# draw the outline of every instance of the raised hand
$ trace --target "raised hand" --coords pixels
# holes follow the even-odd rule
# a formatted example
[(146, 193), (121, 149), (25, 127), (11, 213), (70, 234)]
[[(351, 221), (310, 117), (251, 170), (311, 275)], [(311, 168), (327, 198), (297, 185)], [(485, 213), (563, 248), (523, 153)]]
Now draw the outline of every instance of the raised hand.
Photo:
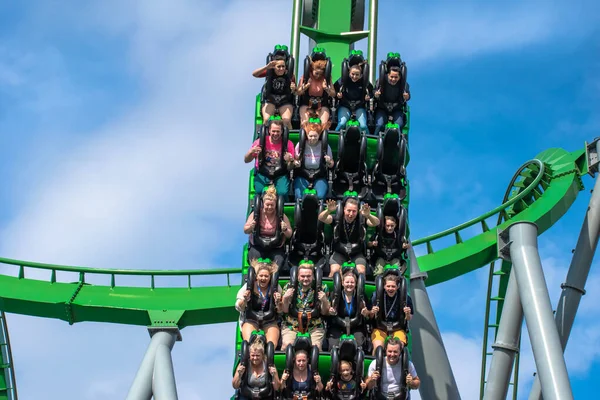
[(269, 62), (266, 67), (268, 69), (274, 69), (277, 63), (277, 60), (273, 60)]
[(274, 377), (277, 373), (277, 370), (275, 366), (270, 366), (269, 369), (270, 374)]
[(245, 366), (241, 364), (239, 364), (236, 370), (236, 371), (241, 377), (245, 371)]
[(252, 148), (251, 153), (254, 157), (256, 157), (262, 152), (262, 148), (259, 146), (255, 146), (257, 147)]
[(408, 100), (410, 96), (407, 92), (404, 92), (403, 95), (404, 100), (407, 101), (408, 101)]
[(245, 298), (246, 303), (250, 301), (251, 297), (251, 289), (250, 291), (249, 289), (245, 291), (244, 296), (244, 300)]
[(331, 199), (330, 199), (328, 200), (327, 201), (327, 209), (330, 213), (335, 211), (337, 208), (337, 203), (335, 200)]
[(286, 381), (289, 377), (290, 375), (288, 371), (286, 370), (285, 369), (282, 375), (281, 380), (282, 381)]
[(366, 203), (362, 205), (361, 209), (361, 213), (365, 218), (369, 216), (370, 214), (370, 206)]
[(376, 91), (375, 90), (374, 96), (375, 98), (379, 98), (381, 94), (381, 90), (380, 89)]
[(292, 288), (288, 288), (283, 296), (284, 299), (288, 299), (292, 297), (294, 293), (294, 289)]
[(282, 297), (281, 293), (277, 292), (276, 291), (273, 295), (275, 301), (277, 302), (281, 301)]

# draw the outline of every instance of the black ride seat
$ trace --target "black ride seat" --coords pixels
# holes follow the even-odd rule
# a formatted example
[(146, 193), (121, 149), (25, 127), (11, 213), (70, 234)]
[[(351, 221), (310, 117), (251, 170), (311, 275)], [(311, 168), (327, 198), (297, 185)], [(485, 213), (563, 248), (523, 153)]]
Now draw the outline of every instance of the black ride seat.
[[(290, 241), (290, 251), (288, 255), (288, 264), (290, 268), (296, 266), (304, 259), (312, 261), (317, 268), (323, 268), (325, 263), (324, 232), (324, 224), (318, 220), (318, 216), (322, 208), (322, 203), (317, 197), (313, 190), (306, 190), (302, 199), (296, 199), (294, 214), (294, 221), (295, 227), (294, 232)], [(282, 274), (289, 275), (289, 269), (281, 272)]]
[(368, 191), (366, 180), (366, 153), (367, 143), (365, 135), (361, 132), (357, 122), (351, 120), (347, 125), (346, 129), (341, 132), (338, 144), (338, 159), (334, 167), (333, 182), (333, 196), (339, 199), (344, 197), (346, 192), (356, 192), (357, 197), (360, 199), (364, 198)]
[(396, 124), (388, 123), (383, 135), (378, 138), (377, 149), (377, 158), (371, 176), (371, 189), (372, 197), (377, 203), (381, 202), (386, 194), (397, 194), (402, 201), (406, 196), (406, 173), (407, 139), (405, 135), (401, 134), (400, 127)]

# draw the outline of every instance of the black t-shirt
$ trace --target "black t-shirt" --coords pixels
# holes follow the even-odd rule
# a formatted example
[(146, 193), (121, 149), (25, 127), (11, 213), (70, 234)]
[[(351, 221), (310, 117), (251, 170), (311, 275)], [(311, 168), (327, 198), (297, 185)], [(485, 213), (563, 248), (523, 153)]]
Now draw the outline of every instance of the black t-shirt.
[(361, 229), (365, 229), (360, 225), (359, 216), (353, 222), (348, 224), (343, 216), (340, 222), (337, 227), (339, 234), (340, 242), (345, 243), (359, 243), (361, 237), (360, 232)]
[(372, 98), (372, 86), (369, 82), (365, 91), (363, 79), (362, 78), (356, 82), (353, 82), (350, 78), (346, 84), (342, 84), (342, 77), (333, 85), (337, 93), (342, 89), (342, 98), (339, 103), (344, 106), (352, 106), (358, 108), (365, 107), (365, 101), (364, 97), (367, 93)]
[[(399, 298), (399, 293), (396, 293), (396, 296), (390, 297), (384, 293), (384, 304), (380, 304), (380, 310), (384, 318), (382, 319), (392, 321), (397, 320), (399, 313), (403, 313), (401, 304), (399, 300), (393, 301)], [(412, 299), (409, 294), (407, 296), (407, 305), (411, 310), (411, 315), (415, 314), (414, 313), (414, 309)], [(372, 306), (377, 304), (376, 293), (374, 291), (371, 301), (370, 310)], [(387, 318), (385, 317), (387, 312)]]
[(347, 302), (344, 292), (342, 292), (340, 300), (338, 304), (337, 311), (337, 315), (342, 318), (348, 317), (352, 318), (356, 314), (357, 306), (357, 298), (356, 294), (354, 294), (350, 303)]

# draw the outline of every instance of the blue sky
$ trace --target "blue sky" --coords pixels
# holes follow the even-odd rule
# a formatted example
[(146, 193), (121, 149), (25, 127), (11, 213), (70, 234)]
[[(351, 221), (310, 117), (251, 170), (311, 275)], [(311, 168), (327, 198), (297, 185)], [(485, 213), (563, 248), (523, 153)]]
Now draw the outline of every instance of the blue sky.
[[(66, 5), (42, 1), (19, 2), (10, 0), (0, 5), (0, 178), (6, 190), (0, 191), (0, 252), (1, 256), (56, 263), (119, 268), (209, 268), (238, 265), (242, 243), (248, 168), (241, 156), (250, 144), (253, 99), (262, 84), (250, 75), (274, 44), (289, 42), (291, 1), (229, 1), (217, 7), (209, 1), (95, 1)], [(380, 1), (379, 52), (399, 51), (408, 65), (411, 88), (411, 231), (414, 239), (454, 226), (497, 206), (512, 175), (522, 163), (549, 147), (576, 150), (600, 132), (600, 33), (600, 7), (594, 1), (496, 2), (403, 2)], [(9, 323), (21, 398), (103, 399), (124, 397), (148, 342), (144, 328), (95, 324), (68, 325), (62, 322), (9, 315)], [(487, 267), (459, 279), (431, 288), (430, 293), (464, 400), (477, 397)], [(185, 329), (173, 352), (181, 399), (225, 398), (229, 395), (234, 323)], [(595, 260), (568, 348), (567, 363), (576, 398), (588, 398), (600, 368), (600, 274)], [(586, 188), (566, 216), (540, 238), (541, 254), (553, 304), (557, 301), (589, 198), (592, 179), (584, 178)], [(520, 397), (526, 397), (534, 368), (528, 341), (524, 339)]]

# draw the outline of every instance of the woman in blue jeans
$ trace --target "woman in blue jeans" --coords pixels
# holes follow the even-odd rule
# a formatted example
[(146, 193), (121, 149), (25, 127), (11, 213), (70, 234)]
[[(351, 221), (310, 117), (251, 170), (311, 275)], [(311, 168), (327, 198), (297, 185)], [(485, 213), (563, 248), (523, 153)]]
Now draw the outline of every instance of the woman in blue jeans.
[(305, 189), (308, 189), (310, 181), (305, 177), (315, 175), (315, 179), (312, 179), (314, 189), (319, 199), (324, 199), (327, 194), (328, 188), (327, 177), (323, 173), (328, 168), (332, 168), (334, 164), (331, 147), (327, 146), (326, 154), (323, 157), (323, 142), (319, 139), (323, 129), (319, 119), (312, 119), (302, 127), (306, 133), (306, 141), (303, 151), (299, 142), (295, 148), (295, 168), (304, 170), (302, 172), (298, 171), (294, 180), (294, 191), (296, 200), (302, 198)]
[(355, 115), (360, 127), (363, 132), (367, 132), (367, 123), (366, 102), (370, 100), (373, 88), (370, 82), (365, 86), (360, 65), (356, 64), (349, 68), (349, 80), (344, 84), (341, 77), (334, 85), (339, 101), (337, 114), (338, 124), (335, 130), (340, 131), (350, 119), (353, 111)]

